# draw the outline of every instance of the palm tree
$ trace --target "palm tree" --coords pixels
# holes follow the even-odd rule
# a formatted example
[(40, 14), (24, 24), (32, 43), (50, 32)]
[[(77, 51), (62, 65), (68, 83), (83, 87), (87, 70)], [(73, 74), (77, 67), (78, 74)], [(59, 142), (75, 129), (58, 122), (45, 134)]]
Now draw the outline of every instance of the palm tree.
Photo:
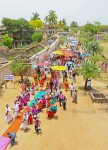
[(100, 62), (98, 61), (103, 61), (104, 59), (101, 54), (97, 53), (98, 54), (92, 54), (89, 59), (95, 63)]
[(44, 19), (46, 25), (48, 22), (48, 17), (47, 15)]
[(47, 24), (51, 27), (51, 31), (50, 36), (52, 35), (52, 28), (57, 25), (57, 16), (55, 12), (56, 11), (51, 10), (50, 12), (49, 10), (49, 15), (45, 17), (44, 21), (45, 19), (45, 24)]
[(61, 28), (63, 27), (63, 23), (62, 20), (59, 20), (59, 21), (56, 26), (56, 27), (60, 29)]
[(77, 72), (82, 74), (84, 79), (85, 79), (85, 89), (87, 89), (87, 85), (88, 79), (100, 77), (100, 73), (96, 64), (96, 63), (89, 61), (88, 61), (84, 62), (84, 63), (81, 68), (80, 68), (76, 70)]
[(48, 20), (49, 24), (54, 25), (57, 23), (57, 18), (58, 18), (55, 12), (56, 11), (51, 10), (50, 12), (49, 10)]
[(30, 20), (36, 20), (40, 19), (39, 16), (40, 15), (36, 12), (31, 14), (34, 16), (30, 18), (32, 19)]
[(93, 41), (89, 42), (87, 47), (88, 51), (93, 53), (97, 53), (101, 51), (101, 48), (98, 42), (96, 41)]

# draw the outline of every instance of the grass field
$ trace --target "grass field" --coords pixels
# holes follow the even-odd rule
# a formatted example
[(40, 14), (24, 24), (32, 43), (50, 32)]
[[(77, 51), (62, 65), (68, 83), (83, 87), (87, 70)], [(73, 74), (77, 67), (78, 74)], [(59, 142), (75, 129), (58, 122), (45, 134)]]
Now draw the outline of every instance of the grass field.
[(108, 60), (108, 42), (104, 42), (102, 41), (101, 40), (100, 45), (102, 48), (102, 53)]

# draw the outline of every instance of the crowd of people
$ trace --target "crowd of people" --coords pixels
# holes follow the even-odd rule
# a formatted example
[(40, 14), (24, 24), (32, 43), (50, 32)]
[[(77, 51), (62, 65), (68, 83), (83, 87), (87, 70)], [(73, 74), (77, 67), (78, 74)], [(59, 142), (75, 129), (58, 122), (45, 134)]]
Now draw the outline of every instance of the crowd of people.
[[(34, 69), (33, 81), (31, 82), (27, 75), (24, 82), (22, 83), (21, 84), (21, 93), (20, 95), (16, 97), (16, 99), (13, 104), (14, 116), (15, 120), (17, 118), (19, 113), (23, 107), (23, 106), (27, 106), (25, 112), (23, 116), (22, 125), (21, 123), (20, 129), (22, 129), (27, 132), (28, 126), (34, 123), (34, 127), (37, 134), (40, 130), (41, 132), (40, 126), (41, 122), (38, 118), (38, 113), (44, 108), (46, 108), (46, 112), (49, 118), (53, 117), (56, 114), (57, 110), (57, 101), (59, 104), (61, 108), (62, 105), (63, 109), (64, 110), (68, 109), (66, 107), (67, 99), (65, 95), (62, 90), (61, 83), (64, 84), (65, 90), (66, 92), (70, 92), (71, 101), (76, 104), (78, 103), (77, 98), (77, 92), (76, 88), (74, 84), (76, 81), (77, 72), (75, 71), (78, 66), (79, 68), (82, 64), (82, 60), (86, 54), (86, 50), (84, 49), (82, 53), (74, 48), (68, 50), (72, 52), (72, 56), (68, 57), (53, 54), (53, 51), (49, 56), (48, 65), (43, 67), (44, 66), (39, 66)], [(35, 95), (37, 90), (45, 90), (46, 94), (41, 97), (36, 98), (34, 97), (35, 101), (36, 102), (31, 104), (33, 105), (28, 106), (28, 101), (30, 100), (30, 93), (32, 94), (31, 95)], [(8, 104), (6, 106), (6, 122), (9, 123), (13, 120), (13, 118), (11, 114), (11, 110)], [(66, 66), (67, 70), (55, 70), (51, 69), (51, 65), (52, 67), (53, 65), (64, 66)], [(91, 82), (89, 79), (88, 87), (89, 85), (89, 90), (91, 90)], [(72, 82), (70, 84), (69, 80), (70, 81)], [(10, 136), (10, 133), (7, 134)], [(16, 137), (16, 136), (17, 135), (13, 136)]]

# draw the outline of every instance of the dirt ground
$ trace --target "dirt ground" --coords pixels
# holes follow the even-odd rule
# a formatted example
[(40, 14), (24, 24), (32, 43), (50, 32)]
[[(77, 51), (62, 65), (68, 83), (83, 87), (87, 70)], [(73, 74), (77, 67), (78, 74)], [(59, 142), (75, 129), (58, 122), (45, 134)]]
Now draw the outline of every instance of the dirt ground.
[[(65, 111), (64, 112), (63, 108), (58, 105), (58, 111), (55, 117), (49, 120), (47, 117), (46, 111), (44, 108), (43, 112), (38, 115), (40, 120), (41, 120), (41, 125), (42, 133), (38, 135), (36, 134), (34, 129), (34, 125), (27, 126), (29, 127), (29, 131), (25, 134), (24, 132), (19, 130), (17, 133), (16, 144), (11, 149), (14, 150), (108, 150), (108, 111), (104, 108), (108, 108), (107, 104), (97, 104), (93, 103), (88, 93), (83, 90), (84, 82), (83, 78), (81, 76), (77, 76), (77, 82), (73, 85), (75, 85), (76, 89), (78, 89), (78, 104), (76, 104), (72, 103), (72, 99), (70, 96), (70, 91), (66, 92), (65, 91), (64, 87), (62, 87), (63, 91), (63, 92), (67, 98), (67, 110)], [(5, 119), (5, 105), (8, 103), (12, 108), (13, 100), (15, 99), (16, 95), (20, 93), (19, 85), (15, 84), (15, 89), (12, 87), (14, 87), (13, 83), (9, 82), (8, 83), (8, 89), (5, 89), (4, 86), (0, 89), (0, 135), (2, 135), (6, 130), (6, 129), (10, 126), (5, 123), (4, 117)], [(102, 74), (102, 79), (92, 80), (92, 87), (108, 95), (108, 89), (106, 89), (106, 85), (108, 84), (108, 74)], [(10, 149), (9, 145), (7, 149)], [(69, 79), (71, 84), (71, 79)], [(33, 98), (32, 96), (31, 99)]]

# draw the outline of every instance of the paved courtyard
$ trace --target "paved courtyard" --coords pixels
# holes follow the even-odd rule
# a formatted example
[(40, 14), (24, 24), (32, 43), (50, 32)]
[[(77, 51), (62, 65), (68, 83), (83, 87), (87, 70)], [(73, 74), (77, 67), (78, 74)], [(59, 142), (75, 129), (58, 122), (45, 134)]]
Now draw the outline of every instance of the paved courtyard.
[[(24, 132), (19, 130), (17, 133), (16, 144), (13, 148), (10, 148), (13, 150), (19, 150), (23, 149), (27, 150), (31, 149), (32, 150), (72, 150), (96, 150), (98, 146), (98, 150), (107, 150), (108, 144), (108, 124), (107, 126), (108, 120), (108, 112), (104, 108), (107, 107), (107, 104), (95, 104), (92, 101), (87, 92), (86, 92), (80, 88), (84, 85), (84, 81), (82, 77), (78, 75), (77, 80), (78, 81), (74, 84), (76, 88), (77, 90), (78, 88), (78, 104), (73, 104), (70, 96), (70, 92), (65, 92), (64, 86), (62, 86), (63, 93), (64, 93), (67, 98), (67, 110), (65, 111), (64, 112), (63, 108), (58, 105), (58, 111), (56, 116), (50, 120), (47, 119), (46, 109), (42, 110), (44, 111), (38, 115), (42, 123), (41, 124), (42, 134), (37, 135), (34, 129), (34, 125), (30, 125), (29, 127), (29, 131), (25, 134)], [(4, 86), (1, 88), (0, 93), (0, 123), (0, 135), (1, 135), (6, 131), (9, 126), (5, 122), (4, 117), (5, 119), (5, 105), (8, 103), (12, 108), (13, 100), (15, 99), (16, 95), (20, 93), (20, 85), (16, 84), (15, 85), (15, 90), (13, 84), (14, 83), (8, 82), (8, 89), (5, 89)], [(108, 77), (106, 78), (107, 74), (102, 74), (103, 78), (101, 79), (91, 81), (94, 88), (104, 92), (104, 93), (108, 93), (108, 91), (106, 88), (106, 81)], [(71, 79), (69, 79), (70, 81), (71, 83)], [(8, 149), (10, 149), (8, 145)], [(31, 99), (33, 98), (32, 96)]]

